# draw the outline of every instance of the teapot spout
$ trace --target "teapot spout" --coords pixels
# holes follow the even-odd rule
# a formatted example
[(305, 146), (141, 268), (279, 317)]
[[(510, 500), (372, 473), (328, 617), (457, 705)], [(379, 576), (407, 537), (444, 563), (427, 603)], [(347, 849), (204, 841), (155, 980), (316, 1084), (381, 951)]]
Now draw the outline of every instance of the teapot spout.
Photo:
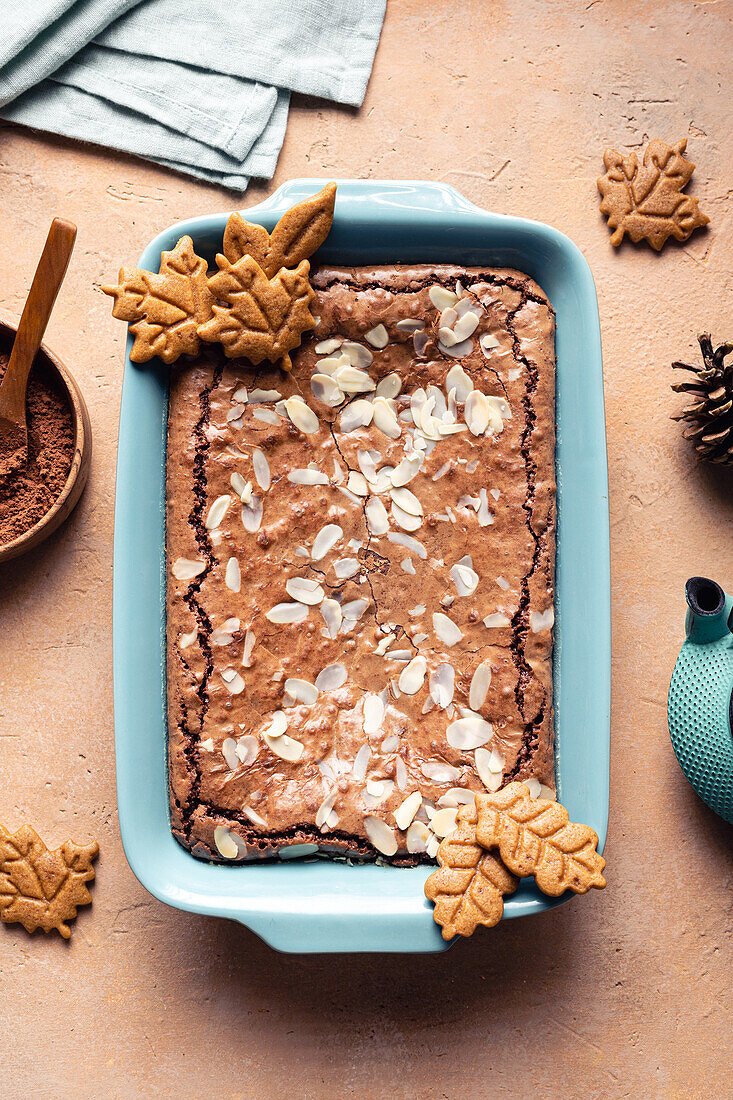
[(716, 582), (702, 577), (693, 577), (686, 582), (685, 593), (688, 609), (686, 619), (686, 633), (689, 640), (694, 643), (703, 644), (716, 641), (730, 632), (729, 621), (733, 607), (733, 602)]

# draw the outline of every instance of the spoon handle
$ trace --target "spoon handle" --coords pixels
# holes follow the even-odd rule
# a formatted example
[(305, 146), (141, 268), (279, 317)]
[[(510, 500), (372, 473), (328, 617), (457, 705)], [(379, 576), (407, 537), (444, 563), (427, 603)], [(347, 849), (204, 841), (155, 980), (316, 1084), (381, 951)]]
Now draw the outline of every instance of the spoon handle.
[(57, 217), (52, 223), (22, 314), (6, 371), (0, 387), (0, 407), (4, 416), (20, 424), (25, 424), (25, 401), (28, 376), (45, 331), (52, 310), (71, 257), (77, 231), (75, 224)]

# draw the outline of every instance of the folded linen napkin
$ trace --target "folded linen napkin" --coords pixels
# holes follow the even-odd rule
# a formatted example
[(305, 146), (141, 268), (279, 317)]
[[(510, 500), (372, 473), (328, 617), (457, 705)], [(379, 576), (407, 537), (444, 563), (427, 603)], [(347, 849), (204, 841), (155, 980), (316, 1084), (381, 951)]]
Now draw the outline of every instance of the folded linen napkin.
[(16, 12), (0, 53), (0, 115), (8, 120), (78, 139), (111, 146), (212, 182), (243, 191), (252, 175), (272, 177), (284, 136), (290, 89), (358, 106), (363, 100), (383, 20), (386, 0), (205, 0), (85, 0), (24, 0), (22, 15)]

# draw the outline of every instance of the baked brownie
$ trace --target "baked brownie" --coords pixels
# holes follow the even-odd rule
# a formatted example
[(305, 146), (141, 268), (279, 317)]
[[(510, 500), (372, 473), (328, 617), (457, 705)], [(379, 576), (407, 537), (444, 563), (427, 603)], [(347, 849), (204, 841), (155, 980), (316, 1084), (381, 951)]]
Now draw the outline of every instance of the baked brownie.
[(554, 460), (554, 313), (535, 282), (513, 270), (397, 265), (375, 268), (319, 269), (313, 277), (317, 326), (294, 355), (292, 373), (208, 354), (172, 374), (168, 431), (167, 496), (168, 707), (172, 828), (180, 842), (201, 858), (229, 859), (320, 851), (385, 857), (401, 863), (433, 857), (460, 804), (518, 777), (552, 798), (554, 787), (552, 656), (555, 507)]

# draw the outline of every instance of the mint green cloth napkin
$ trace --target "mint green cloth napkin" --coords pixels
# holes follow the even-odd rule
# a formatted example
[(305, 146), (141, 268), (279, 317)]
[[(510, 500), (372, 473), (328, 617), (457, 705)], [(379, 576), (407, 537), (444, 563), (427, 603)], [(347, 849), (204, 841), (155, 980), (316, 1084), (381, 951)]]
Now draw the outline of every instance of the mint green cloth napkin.
[(251, 176), (272, 177), (285, 134), (290, 90), (355, 105), (363, 101), (383, 20), (385, 0), (165, 0), (25, 0), (15, 9), (0, 50), (0, 115), (13, 122), (125, 151), (205, 180), (243, 191)]

